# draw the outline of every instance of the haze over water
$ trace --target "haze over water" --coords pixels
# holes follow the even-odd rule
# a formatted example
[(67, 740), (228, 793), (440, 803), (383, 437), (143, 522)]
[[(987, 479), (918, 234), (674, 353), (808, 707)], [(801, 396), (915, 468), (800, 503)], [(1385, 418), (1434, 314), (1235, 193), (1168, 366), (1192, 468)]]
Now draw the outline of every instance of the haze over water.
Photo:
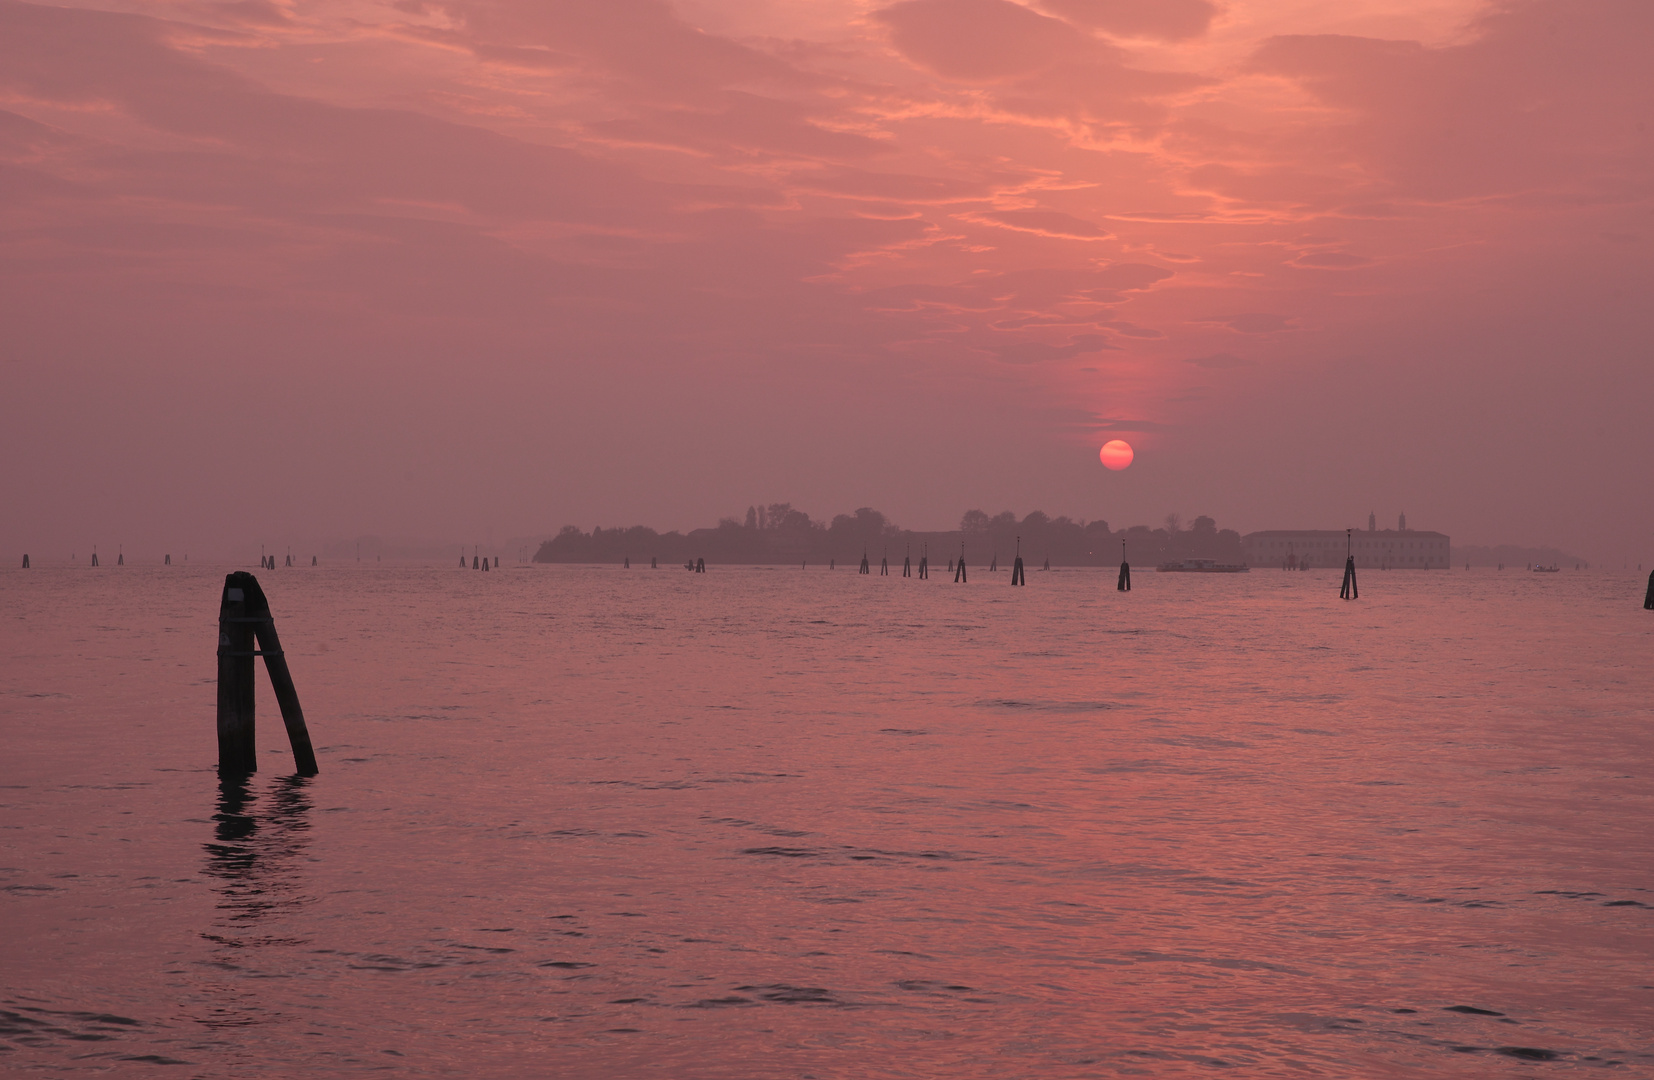
[(1337, 572), (1138, 576), (1133, 593), (1116, 593), (1112, 570), (1032, 572), (1026, 589), (979, 570), (969, 585), (800, 569), (502, 568), (498, 573), (357, 565), (262, 572), (319, 754), (320, 776), (296, 780), (268, 683), (260, 671), (260, 774), (222, 787), (214, 768), (214, 624), (225, 567), (0, 570), (0, 869), (0, 1063), (21, 1073), (160, 1076), (967, 1077), (1180, 1075), (1483, 1076), (1542, 1070), (1654, 1073), (1654, 842), (1650, 838), (1654, 618), (1632, 573), (1365, 573), (1359, 602), (1339, 602)]

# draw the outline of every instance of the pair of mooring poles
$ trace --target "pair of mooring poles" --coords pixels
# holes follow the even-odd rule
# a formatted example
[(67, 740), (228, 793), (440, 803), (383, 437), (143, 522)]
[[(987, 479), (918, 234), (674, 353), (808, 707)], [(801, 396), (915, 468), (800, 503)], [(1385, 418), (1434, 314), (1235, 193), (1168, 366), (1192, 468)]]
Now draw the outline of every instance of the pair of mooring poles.
[(1347, 529), (1347, 556), (1345, 570), (1340, 595), (1341, 599), (1358, 599), (1359, 594), (1357, 585), (1355, 561), (1353, 557), (1353, 530)]
[(243, 774), (256, 772), (254, 657), (263, 656), (293, 751), (296, 773), (313, 777), (319, 770), (296, 690), (275, 629), (268, 602), (255, 576), (244, 571), (227, 574), (221, 600), (218, 653), (217, 722), (220, 773)]

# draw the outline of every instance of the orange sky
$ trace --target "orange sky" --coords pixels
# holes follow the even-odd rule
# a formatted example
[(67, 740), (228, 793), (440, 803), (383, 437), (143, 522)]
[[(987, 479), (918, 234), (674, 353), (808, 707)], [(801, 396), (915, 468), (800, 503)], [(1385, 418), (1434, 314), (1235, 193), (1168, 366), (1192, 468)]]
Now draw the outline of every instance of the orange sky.
[[(1649, 316), (1654, 6), (1643, 0), (1029, 0), (611, 0), (29, 4), (0, 1), (0, 407), (4, 551), (122, 543), (159, 551), (378, 533), (473, 541), (597, 523), (693, 527), (760, 501), (789, 500), (819, 517), (871, 503), (910, 527), (950, 527), (968, 506), (1134, 522), (1207, 512), (1233, 528), (1357, 525), (1370, 509), (1473, 542), (1561, 543), (1599, 559), (1654, 561)], [(1130, 471), (1101, 470), (1096, 447), (1117, 436), (1139, 449)]]

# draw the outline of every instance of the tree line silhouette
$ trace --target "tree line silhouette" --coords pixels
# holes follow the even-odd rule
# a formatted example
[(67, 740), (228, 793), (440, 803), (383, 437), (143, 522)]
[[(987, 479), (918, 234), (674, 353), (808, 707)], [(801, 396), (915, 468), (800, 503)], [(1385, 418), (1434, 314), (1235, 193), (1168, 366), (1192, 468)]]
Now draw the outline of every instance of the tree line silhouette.
[(1114, 532), (1105, 520), (1081, 521), (1034, 511), (1019, 520), (1010, 510), (992, 516), (978, 509), (965, 512), (957, 530), (931, 532), (902, 529), (879, 511), (866, 507), (821, 522), (785, 503), (749, 507), (743, 520), (727, 516), (715, 527), (662, 533), (644, 526), (583, 530), (570, 524), (540, 546), (532, 560), (541, 563), (606, 563), (658, 559), (667, 564), (701, 558), (710, 563), (758, 565), (857, 563), (865, 552), (874, 563), (887, 556), (897, 565), (909, 553), (916, 562), (927, 546), (932, 565), (943, 565), (963, 547), (970, 563), (986, 565), (995, 558), (1008, 567), (1020, 537), (1022, 556), (1030, 566), (1101, 566), (1119, 563), (1123, 538), (1131, 561), (1144, 564), (1201, 557), (1239, 563), (1244, 558), (1238, 532), (1219, 528), (1210, 516), (1199, 516), (1185, 527), (1179, 515), (1170, 513), (1159, 528), (1141, 525)]

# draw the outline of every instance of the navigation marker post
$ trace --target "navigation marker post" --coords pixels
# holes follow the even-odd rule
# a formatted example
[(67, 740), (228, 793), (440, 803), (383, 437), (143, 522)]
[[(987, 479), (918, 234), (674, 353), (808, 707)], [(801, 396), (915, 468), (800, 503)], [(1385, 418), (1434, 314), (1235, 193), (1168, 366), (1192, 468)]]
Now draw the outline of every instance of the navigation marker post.
[(1126, 561), (1126, 542), (1122, 538), (1122, 558), (1117, 585), (1117, 591), (1132, 591), (1129, 562)]
[(1016, 539), (1017, 546), (1011, 582), (1012, 586), (1021, 586), (1026, 584), (1024, 564), (1020, 552), (1020, 535)]

